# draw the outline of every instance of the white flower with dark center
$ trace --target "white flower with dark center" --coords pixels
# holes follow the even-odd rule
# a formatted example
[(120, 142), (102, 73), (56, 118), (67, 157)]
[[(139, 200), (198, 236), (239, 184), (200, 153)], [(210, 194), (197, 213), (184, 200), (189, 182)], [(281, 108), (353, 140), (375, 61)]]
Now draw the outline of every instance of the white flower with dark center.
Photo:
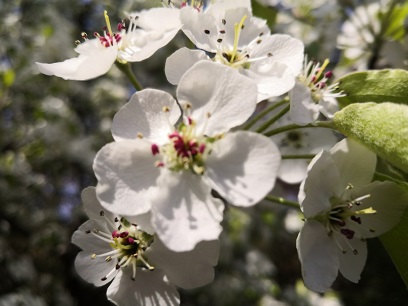
[(161, 91), (149, 89), (138, 92), (131, 99), (114, 117), (112, 129), (115, 142), (107, 145), (100, 150), (95, 159), (94, 168), (98, 180), (97, 195), (103, 207), (120, 215), (138, 215), (152, 211), (152, 223), (158, 236), (171, 249), (177, 251), (191, 250), (199, 241), (216, 239), (221, 231), (220, 223), (222, 219), (223, 203), (211, 195), (211, 189), (215, 190), (230, 203), (239, 206), (251, 206), (260, 201), (273, 187), (280, 162), (280, 153), (275, 144), (268, 138), (255, 133), (242, 131), (227, 133), (230, 129), (245, 122), (254, 111), (256, 104), (256, 85), (241, 75), (214, 63), (203, 61), (185, 74), (181, 81), (177, 91), (178, 100), (184, 112), (181, 123), (175, 126), (181, 115), (180, 108), (171, 95)]
[[(169, 82), (173, 84), (178, 84), (183, 74), (196, 63), (203, 60), (213, 61), (234, 69), (239, 73), (256, 82), (258, 87), (258, 101), (281, 95), (289, 91), (295, 85), (295, 78), (300, 72), (302, 66), (304, 46), (300, 41), (289, 36), (277, 34), (271, 35), (266, 21), (253, 16), (247, 7), (239, 7), (220, 10), (215, 3), (203, 14), (198, 14), (194, 9), (187, 7), (181, 11), (180, 18), (183, 25), (182, 30), (200, 50), (191, 50), (183, 48), (175, 52), (167, 59), (165, 71)], [(206, 52), (212, 54), (209, 57)]]
[[(282, 155), (296, 156), (316, 154), (325, 149), (329, 149), (337, 142), (337, 138), (331, 130), (322, 128), (304, 128), (289, 131), (272, 136), (271, 138), (278, 146)], [(278, 174), (278, 178), (287, 183), (292, 184), (297, 184), (303, 181), (307, 175), (307, 168), (310, 160), (301, 158), (299, 159), (292, 158), (288, 159), (283, 159), (280, 166)], [(288, 114), (276, 122), (276, 127), (284, 126), (293, 123), (293, 122)]]
[(328, 85), (328, 82), (333, 74), (331, 71), (323, 72), (329, 63), (328, 59), (321, 65), (312, 61), (308, 62), (306, 57), (305, 59), (303, 71), (297, 78), (294, 88), (289, 92), (290, 104), (290, 115), (294, 123), (300, 125), (305, 125), (316, 121), (321, 113), (328, 118), (332, 118), (335, 112), (338, 111), (338, 106), (336, 98), (344, 96), (343, 92), (338, 92), (338, 83)]
[(376, 167), (376, 155), (361, 145), (351, 140), (347, 139), (341, 141), (328, 152), (323, 151), (313, 159), (309, 167), (308, 176), (301, 186), (299, 194), (299, 200), (305, 219), (305, 223), (297, 239), (297, 249), (302, 268), (303, 278), (306, 286), (313, 291), (322, 292), (328, 289), (337, 277), (338, 271), (346, 278), (353, 282), (358, 282), (367, 257), (366, 239), (378, 236), (389, 230), (398, 223), (402, 214), (408, 203), (408, 192), (393, 182), (371, 182)]
[(116, 60), (121, 63), (141, 61), (151, 56), (158, 50), (170, 42), (180, 29), (181, 25), (179, 18), (180, 11), (176, 9), (166, 8), (154, 8), (152, 9), (143, 11), (129, 15), (130, 22), (127, 30), (123, 22), (117, 25), (117, 32), (113, 32), (106, 10), (105, 17), (107, 26), (102, 35), (95, 33), (93, 39), (88, 39), (87, 34), (83, 32), (82, 36), (85, 42), (76, 41), (77, 46), (75, 50), (79, 55), (78, 57), (69, 59), (62, 62), (49, 64), (41, 63), (37, 63), (40, 72), (47, 75), (54, 75), (65, 79), (74, 80), (86, 80), (98, 77), (108, 72)]
[(83, 250), (76, 256), (75, 267), (78, 273), (82, 278), (96, 286), (102, 286), (112, 281), (107, 290), (107, 298), (118, 305), (143, 305), (147, 306), (172, 305), (179, 305), (180, 299), (175, 286), (187, 289), (202, 286), (212, 281), (214, 276), (213, 266), (217, 265), (219, 250), (219, 241), (202, 242), (191, 252), (178, 253), (168, 250), (157, 237), (142, 230), (140, 226), (134, 221), (143, 221), (145, 226), (148, 227), (148, 219), (144, 216), (132, 220), (116, 216), (104, 210), (96, 198), (95, 188), (89, 187), (83, 191), (82, 196), (86, 212), (90, 220), (86, 221), (72, 236), (72, 242)]

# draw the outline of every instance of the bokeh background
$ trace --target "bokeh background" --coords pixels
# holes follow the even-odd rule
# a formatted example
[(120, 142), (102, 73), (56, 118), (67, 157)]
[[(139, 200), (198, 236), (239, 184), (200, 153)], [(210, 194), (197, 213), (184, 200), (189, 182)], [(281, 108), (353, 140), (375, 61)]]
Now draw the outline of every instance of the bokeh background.
[[(106, 298), (106, 287), (97, 288), (85, 282), (76, 274), (73, 263), (79, 249), (70, 243), (71, 235), (86, 218), (82, 209), (80, 194), (83, 188), (97, 184), (91, 166), (96, 152), (105, 144), (112, 141), (110, 130), (111, 120), (116, 111), (127, 102), (134, 90), (126, 78), (114, 66), (106, 76), (84, 82), (68, 81), (38, 74), (35, 62), (56, 62), (74, 56), (74, 41), (80, 38), (81, 32), (101, 32), (104, 25), (103, 10), (108, 10), (113, 24), (125, 17), (124, 13), (161, 5), (160, 0), (0, 0), (0, 306), (89, 305), (111, 305)], [(304, 305), (399, 306), (408, 304), (408, 291), (378, 239), (368, 240), (369, 252), (368, 261), (359, 284), (353, 284), (339, 276), (331, 291), (321, 296), (303, 288), (295, 245), (295, 241), (301, 222), (296, 212), (272, 203), (263, 202), (251, 209), (227, 208), (221, 237), (222, 248), (214, 282), (202, 288), (189, 291), (181, 291), (182, 305), (208, 305), (233, 306), (260, 305), (265, 306)], [(310, 58), (322, 60), (329, 57), (336, 76), (359, 69), (408, 68), (407, 11), (406, 1), (299, 0), (295, 1), (262, 0), (253, 4), (255, 15), (265, 18), (273, 31), (290, 34), (304, 41)], [(143, 86), (157, 88), (174, 93), (175, 88), (166, 82), (163, 70), (166, 57), (179, 48), (189, 43), (181, 31), (171, 44), (143, 62), (133, 64), (134, 72)], [(298, 186), (290, 186), (279, 183), (276, 192), (295, 199)], [(387, 25), (383, 22), (391, 2), (396, 8)], [(365, 12), (357, 23), (353, 21), (360, 11)]]

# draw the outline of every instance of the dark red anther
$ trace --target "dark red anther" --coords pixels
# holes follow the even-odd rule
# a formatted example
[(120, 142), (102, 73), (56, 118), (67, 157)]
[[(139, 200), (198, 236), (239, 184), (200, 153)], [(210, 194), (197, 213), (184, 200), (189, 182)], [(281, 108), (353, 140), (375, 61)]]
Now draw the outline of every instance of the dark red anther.
[(117, 27), (118, 31), (120, 32), (125, 29), (126, 29), (126, 26), (124, 22), (120, 23), (119, 23)]
[(169, 133), (169, 138), (173, 139), (172, 138), (180, 137), (179, 133), (176, 131), (174, 132), (170, 134)]
[(341, 227), (345, 226), (345, 222), (341, 220), (342, 221), (335, 221), (336, 223), (337, 224)]
[(330, 79), (333, 75), (332, 71), (327, 71), (324, 76), (329, 79), (329, 77)]
[(160, 151), (158, 145), (154, 144), (152, 144), (151, 149), (153, 155), (156, 155), (160, 153)]
[(129, 233), (126, 231), (121, 233), (120, 232), (120, 237), (123, 238), (124, 238), (128, 237)]
[(199, 151), (202, 155), (204, 153), (206, 146), (204, 143), (200, 145), (199, 147)]
[(112, 233), (112, 238), (118, 238), (120, 235), (118, 231), (116, 230), (115, 229)]
[(351, 220), (355, 221), (356, 223), (361, 224), (361, 218), (360, 217), (352, 216), (351, 215)]
[(340, 230), (341, 234), (345, 235), (347, 239), (353, 239), (355, 232), (353, 230), (347, 229), (342, 229)]
[(132, 237), (128, 237), (127, 239), (127, 243), (130, 244), (134, 244), (135, 242), (135, 241)]

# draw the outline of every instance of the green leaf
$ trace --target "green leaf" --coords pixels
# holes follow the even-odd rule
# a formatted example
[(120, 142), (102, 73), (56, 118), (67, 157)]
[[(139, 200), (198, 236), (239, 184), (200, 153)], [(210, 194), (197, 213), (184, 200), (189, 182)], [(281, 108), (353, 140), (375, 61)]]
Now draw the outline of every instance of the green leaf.
[(382, 158), (403, 171), (408, 172), (408, 106), (394, 103), (383, 103), (379, 104), (373, 103), (354, 103), (344, 108), (334, 115), (333, 122), (336, 129), (345, 135), (365, 145), (378, 154)]
[(346, 95), (345, 97), (337, 98), (341, 107), (345, 107), (347, 105), (352, 103), (369, 102), (375, 102), (379, 103), (386, 102), (390, 102), (408, 104), (408, 71), (397, 69), (387, 69), (383, 70), (376, 70), (352, 73), (345, 76), (335, 82), (339, 82), (339, 90), (342, 90)]
[(256, 1), (252, 1), (252, 5), (253, 15), (267, 20), (267, 25), (271, 28), (273, 28), (276, 23), (277, 11), (277, 10), (271, 7), (267, 7), (261, 4)]
[(391, 258), (400, 274), (406, 285), (408, 288), (408, 223), (408, 210), (406, 210), (401, 219), (401, 221), (395, 228), (379, 237), (380, 239)]
[(398, 40), (403, 38), (405, 34), (404, 22), (407, 17), (408, 13), (408, 3), (403, 4), (405, 5), (400, 5), (395, 7), (389, 19), (389, 23), (386, 27), (386, 31), (385, 32), (386, 36), (394, 40)]

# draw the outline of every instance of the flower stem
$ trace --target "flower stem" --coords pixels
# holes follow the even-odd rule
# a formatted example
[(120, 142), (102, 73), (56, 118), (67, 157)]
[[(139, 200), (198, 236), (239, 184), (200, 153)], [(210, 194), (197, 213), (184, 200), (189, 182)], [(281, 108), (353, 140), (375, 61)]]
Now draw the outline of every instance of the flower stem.
[(136, 90), (139, 91), (143, 90), (143, 88), (133, 73), (130, 63), (128, 63), (124, 64), (117, 61), (115, 63), (116, 67), (120, 70), (127, 76), (129, 80), (133, 85)]
[(397, 179), (385, 174), (378, 172), (376, 172), (375, 171), (373, 180), (384, 181), (389, 181), (397, 184), (406, 188), (408, 188), (408, 183), (405, 182)]
[(247, 123), (243, 129), (244, 130), (248, 130), (257, 122), (266, 115), (282, 105), (286, 104), (289, 101), (285, 99), (273, 104), (257, 114)]
[(283, 116), (285, 114), (289, 111), (290, 107), (290, 105), (287, 105), (286, 107), (282, 109), (279, 113), (266, 122), (257, 129), (256, 132), (260, 133), (264, 131), (270, 126)]
[(265, 201), (266, 200), (273, 202), (290, 207), (299, 209), (300, 211), (300, 206), (298, 202), (288, 200), (282, 197), (278, 197), (270, 195), (269, 195), (265, 197)]
[(302, 155), (281, 155), (282, 159), (312, 159), (316, 156), (313, 154), (306, 154)]
[(286, 125), (264, 133), (265, 136), (269, 137), (277, 134), (296, 129), (303, 128), (315, 128), (317, 127), (335, 129), (334, 125), (332, 121), (316, 121), (316, 122), (301, 126), (294, 124)]

